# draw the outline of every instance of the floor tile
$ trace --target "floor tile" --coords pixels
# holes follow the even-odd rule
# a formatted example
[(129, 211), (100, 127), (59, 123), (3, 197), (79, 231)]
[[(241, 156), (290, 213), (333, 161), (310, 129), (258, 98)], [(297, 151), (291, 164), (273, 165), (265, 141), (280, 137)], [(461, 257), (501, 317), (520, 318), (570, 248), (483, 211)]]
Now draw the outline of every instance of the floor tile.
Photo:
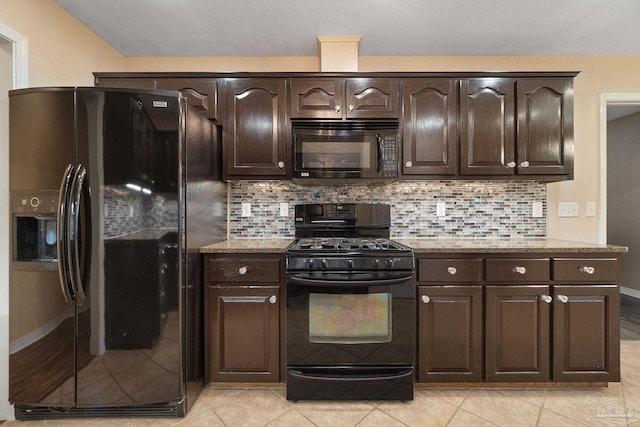
[[(544, 400), (540, 400), (538, 396), (541, 392), (544, 396), (544, 390), (537, 390), (535, 393), (530, 390), (506, 389), (507, 390), (483, 389), (472, 390), (469, 395), (462, 404), (461, 408), (475, 415), (501, 426), (534, 426), (536, 425), (541, 406)], [(533, 402), (540, 401), (540, 405)]]
[(494, 427), (497, 425), (490, 422), (480, 417), (466, 411), (462, 409), (458, 409), (458, 411), (454, 415), (446, 426), (449, 427), (466, 427), (470, 426), (477, 427)]
[(380, 426), (389, 427), (406, 427), (406, 424), (392, 417), (379, 409), (375, 409), (365, 417), (362, 421), (357, 424), (357, 427), (382, 427)]
[(375, 409), (374, 405), (363, 402), (300, 402), (292, 404), (295, 409), (316, 425), (322, 427), (355, 426)]
[(267, 425), (269, 427), (315, 427), (315, 424), (313, 423), (296, 410), (295, 409), (291, 409), (286, 412), (278, 417)]
[(416, 393), (412, 402), (397, 402), (381, 403), (377, 408), (384, 412), (410, 426), (444, 426), (452, 417), (458, 407), (455, 405), (437, 397), (432, 397), (425, 393)]
[(237, 426), (247, 427), (254, 426), (263, 426), (274, 420), (289, 409), (289, 404), (269, 389), (245, 389), (234, 398), (226, 400), (217, 405), (213, 406), (211, 410), (223, 421), (225, 425), (230, 427)]
[(619, 384), (611, 384), (609, 388), (593, 389), (584, 389), (548, 390), (544, 405), (544, 409), (554, 413), (581, 423), (591, 425), (602, 425), (601, 420), (605, 419), (600, 415), (611, 407), (624, 406), (624, 400), (622, 388)]

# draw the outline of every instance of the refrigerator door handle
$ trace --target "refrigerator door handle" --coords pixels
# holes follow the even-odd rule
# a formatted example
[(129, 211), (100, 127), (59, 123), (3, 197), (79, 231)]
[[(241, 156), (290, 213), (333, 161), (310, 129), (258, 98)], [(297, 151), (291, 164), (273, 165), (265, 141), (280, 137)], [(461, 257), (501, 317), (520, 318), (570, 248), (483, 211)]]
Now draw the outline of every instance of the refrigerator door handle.
[(69, 164), (64, 173), (61, 181), (58, 204), (56, 232), (57, 236), (57, 244), (56, 248), (58, 263), (58, 271), (62, 293), (66, 302), (68, 303), (72, 302), (72, 287), (70, 273), (70, 267), (67, 255), (68, 242), (67, 219), (69, 199), (69, 194), (71, 189), (72, 179), (75, 171), (73, 165)]
[(73, 181), (70, 198), (71, 215), (68, 218), (69, 233), (70, 235), (68, 251), (71, 267), (72, 276), (71, 281), (76, 300), (79, 304), (83, 304), (86, 298), (85, 290), (85, 281), (89, 279), (89, 270), (91, 258), (91, 240), (90, 231), (85, 233), (80, 228), (80, 216), (84, 215), (83, 220), (85, 223), (83, 228), (91, 231), (90, 192), (86, 178), (87, 170), (79, 163)]

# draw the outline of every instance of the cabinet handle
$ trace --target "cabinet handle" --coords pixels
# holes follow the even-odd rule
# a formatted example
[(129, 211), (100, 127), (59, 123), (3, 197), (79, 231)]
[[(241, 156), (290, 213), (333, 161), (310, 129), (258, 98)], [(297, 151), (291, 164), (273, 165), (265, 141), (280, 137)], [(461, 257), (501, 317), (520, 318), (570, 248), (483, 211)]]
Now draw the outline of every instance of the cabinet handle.
[(240, 275), (245, 275), (247, 273), (248, 269), (246, 266), (241, 266), (238, 271)]
[(545, 303), (550, 304), (552, 302), (553, 298), (551, 296), (547, 295), (542, 295), (541, 298)]
[(283, 169), (285, 167), (285, 163), (281, 161), (280, 160), (277, 164), (277, 166), (281, 169)]
[(341, 106), (340, 105), (336, 105), (335, 107), (335, 111), (338, 112), (342, 111), (341, 110)]
[(563, 303), (563, 304), (568, 302), (569, 298), (565, 295), (558, 295), (557, 298), (559, 301)]
[(525, 162), (520, 163), (519, 167), (525, 168), (530, 166), (530, 163), (527, 161), (523, 161)]
[(349, 112), (353, 112), (354, 111), (354, 107), (353, 105), (349, 105), (348, 108)]
[(410, 168), (411, 168), (413, 164), (412, 165), (412, 161), (406, 161), (405, 163), (405, 167)]
[(424, 303), (428, 303), (430, 302), (430, 298), (426, 295), (422, 295), (421, 298), (422, 302)]
[(591, 275), (595, 273), (595, 268), (591, 266), (581, 266), (578, 270), (582, 272)]
[(526, 267), (522, 266), (518, 266), (514, 267), (514, 272), (515, 272), (522, 275), (526, 274)]
[(508, 168), (514, 168), (516, 167), (516, 163), (512, 161), (512, 162), (507, 163), (506, 166)]
[(447, 268), (447, 272), (451, 275), (455, 275), (457, 273), (457, 269), (455, 267), (451, 267), (451, 266)]
[(272, 295), (269, 299), (269, 301), (271, 304), (275, 304), (277, 301), (278, 300), (276, 295)]

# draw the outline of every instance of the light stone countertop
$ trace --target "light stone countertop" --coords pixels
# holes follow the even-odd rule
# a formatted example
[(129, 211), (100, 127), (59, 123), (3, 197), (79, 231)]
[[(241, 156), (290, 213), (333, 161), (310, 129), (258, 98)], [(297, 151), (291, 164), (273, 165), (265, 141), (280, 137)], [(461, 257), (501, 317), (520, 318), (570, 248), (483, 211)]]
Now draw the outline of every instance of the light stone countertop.
[[(395, 241), (411, 247), (416, 254), (427, 253), (506, 253), (549, 253), (553, 252), (574, 253), (588, 253), (617, 254), (629, 251), (626, 247), (620, 246), (542, 238), (523, 238), (519, 239), (497, 238), (461, 239), (449, 238), (445, 239), (429, 238), (417, 238), (413, 239), (391, 238)], [(288, 238), (273, 238), (261, 239), (251, 238), (249, 239), (237, 239), (227, 240), (199, 248), (201, 253), (285, 253), (287, 248), (294, 239)]]
[(295, 240), (291, 238), (267, 238), (263, 239), (255, 238), (250, 238), (248, 239), (237, 239), (227, 240), (199, 248), (201, 253), (280, 253), (284, 254), (288, 246)]

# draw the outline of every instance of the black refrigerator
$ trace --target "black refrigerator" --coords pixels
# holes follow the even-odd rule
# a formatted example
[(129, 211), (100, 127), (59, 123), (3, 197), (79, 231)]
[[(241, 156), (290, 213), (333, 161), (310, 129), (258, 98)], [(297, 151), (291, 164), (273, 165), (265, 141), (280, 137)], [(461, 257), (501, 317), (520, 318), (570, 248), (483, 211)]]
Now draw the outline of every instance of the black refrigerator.
[(84, 87), (66, 88), (29, 88), (10, 92), (10, 224), (9, 395), (17, 420), (82, 416), (184, 416), (203, 386), (203, 277), (198, 248), (226, 238), (226, 186), (221, 180), (218, 128), (177, 92)]

